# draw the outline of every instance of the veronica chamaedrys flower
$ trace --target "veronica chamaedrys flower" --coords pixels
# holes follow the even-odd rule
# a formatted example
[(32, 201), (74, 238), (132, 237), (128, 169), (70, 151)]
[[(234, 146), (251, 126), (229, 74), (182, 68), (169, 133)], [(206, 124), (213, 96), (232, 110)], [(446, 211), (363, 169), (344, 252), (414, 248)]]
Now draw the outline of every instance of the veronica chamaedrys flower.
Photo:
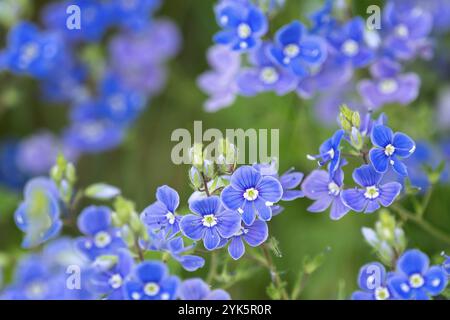
[(429, 266), (429, 260), (426, 254), (416, 249), (406, 251), (397, 262), (396, 271), (388, 280), (388, 284), (397, 296), (402, 299), (428, 300), (431, 296), (435, 296), (442, 292), (446, 288), (448, 280), (445, 270), (440, 266)]
[(337, 59), (343, 63), (349, 63), (355, 68), (360, 68), (366, 66), (373, 59), (374, 55), (373, 51), (369, 48), (365, 42), (364, 33), (365, 35), (365, 22), (361, 17), (357, 17), (350, 20), (339, 29), (335, 30), (328, 38), (334, 49), (338, 55)]
[(319, 154), (314, 156), (310, 155), (306, 156), (311, 160), (318, 160), (319, 166), (322, 166), (329, 162), (329, 170), (330, 178), (332, 178), (338, 169), (339, 167), (341, 157), (340, 144), (345, 133), (342, 129), (335, 132), (333, 136), (327, 140), (320, 146), (319, 150)]
[(217, 5), (215, 9), (217, 22), (223, 29), (214, 36), (214, 40), (216, 43), (229, 46), (232, 50), (239, 51), (245, 51), (254, 47), (260, 44), (260, 39), (268, 30), (267, 19), (263, 12), (257, 7), (249, 3), (246, 4), (232, 1), (224, 1)]
[(266, 222), (259, 220), (255, 220), (252, 225), (248, 226), (244, 224), (237, 233), (230, 238), (229, 242), (228, 251), (230, 255), (234, 260), (238, 260), (245, 254), (245, 248), (244, 241), (251, 247), (256, 247), (260, 245), (266, 241), (268, 237), (268, 227)]
[(320, 37), (312, 35), (308, 35), (305, 27), (298, 21), (295, 21), (279, 29), (275, 36), (275, 41), (268, 49), (271, 56), (278, 64), (290, 70), (296, 75), (300, 77), (304, 77), (310, 74), (310, 67), (317, 67), (325, 61), (327, 55), (326, 42)]
[(358, 277), (358, 285), (361, 291), (357, 291), (353, 293), (351, 299), (354, 300), (390, 300), (395, 299), (394, 295), (391, 288), (387, 285), (386, 281), (388, 276), (384, 267), (381, 263), (376, 262), (372, 262), (365, 265), (360, 269)]
[(398, 158), (407, 158), (416, 150), (415, 142), (410, 137), (405, 134), (398, 132), (394, 134), (392, 130), (386, 126), (380, 125), (373, 128), (371, 136), (371, 140), (375, 147), (370, 150), (369, 156), (373, 166), (377, 172), (385, 173), (391, 165), (395, 172), (402, 176), (407, 176), (407, 168)]
[(77, 224), (79, 229), (85, 236), (77, 239), (76, 244), (77, 248), (90, 259), (93, 260), (99, 256), (113, 252), (125, 246), (123, 240), (121, 239), (119, 230), (112, 225), (111, 216), (111, 210), (105, 206), (89, 206), (83, 210), (78, 218)]
[(258, 48), (254, 50), (250, 53), (250, 59), (253, 65), (253, 68), (244, 68), (239, 74), (237, 78), (237, 84), (239, 88), (239, 93), (248, 96), (252, 96), (265, 91), (275, 91), (277, 95), (284, 95), (294, 90), (298, 82), (298, 78), (294, 75), (273, 62), (268, 55), (268, 49), (271, 44), (265, 43)]
[(165, 185), (158, 188), (156, 194), (157, 201), (146, 208), (141, 214), (141, 219), (147, 227), (153, 230), (159, 230), (164, 229), (167, 234), (176, 234), (179, 230), (179, 223), (181, 219), (181, 216), (177, 215), (176, 211), (179, 205), (180, 201), (178, 193), (172, 188), (166, 185)]
[(139, 31), (147, 25), (149, 24), (149, 18), (152, 14), (159, 6), (162, 2), (159, 0), (136, 0), (132, 1), (124, 0), (119, 0), (109, 4), (110, 8), (108, 8), (112, 13), (111, 21), (117, 22), (121, 25), (134, 31)]
[[(92, 269), (92, 273), (88, 273), (88, 283), (90, 291), (98, 294), (105, 295), (106, 299), (111, 300), (124, 300), (124, 293), (123, 286), (127, 277), (131, 272), (134, 265), (134, 261), (130, 253), (125, 249), (120, 249), (115, 255), (107, 258), (114, 257), (115, 260), (110, 263), (94, 263)], [(102, 257), (98, 258), (102, 260)]]
[(222, 238), (228, 238), (235, 234), (240, 229), (241, 219), (237, 212), (229, 210), (223, 210), (219, 196), (213, 196), (207, 198), (193, 201), (189, 204), (190, 210), (195, 214), (190, 214), (183, 217), (180, 223), (181, 230), (185, 236), (193, 240), (198, 240), (203, 239), (204, 246), (208, 251), (217, 248)]
[(402, 105), (407, 105), (416, 99), (418, 95), (421, 81), (419, 77), (414, 73), (400, 74), (401, 67), (400, 63), (385, 58), (378, 61), (371, 66), (371, 73), (373, 77), (373, 80), (364, 79), (359, 82), (358, 87), (358, 92), (364, 100), (368, 107), (373, 108), (378, 108), (386, 104), (396, 102)]
[(178, 295), (181, 300), (230, 300), (231, 298), (229, 294), (225, 290), (219, 289), (211, 290), (208, 284), (199, 278), (193, 278), (183, 281), (181, 284), (178, 291)]
[(302, 189), (306, 197), (315, 201), (307, 210), (311, 212), (322, 212), (328, 209), (331, 204), (330, 215), (330, 219), (337, 220), (343, 217), (350, 209), (344, 205), (341, 199), (341, 192), (342, 194), (344, 176), (343, 172), (340, 168), (331, 179), (328, 172), (324, 170), (315, 170), (308, 175), (302, 185)]
[(197, 81), (199, 88), (210, 96), (204, 104), (205, 111), (214, 112), (218, 110), (231, 105), (235, 100), (238, 89), (236, 82), (236, 78), (239, 70), (240, 70), (241, 60), (239, 53), (230, 50), (226, 47), (221, 45), (217, 45), (209, 48), (207, 55), (208, 62), (212, 69), (199, 76)]
[(167, 267), (164, 263), (157, 261), (144, 261), (137, 265), (133, 271), (129, 280), (124, 284), (125, 298), (129, 300), (172, 300), (176, 298), (176, 294), (179, 283), (179, 279), (175, 276), (170, 276), (168, 273)]
[(402, 188), (401, 184), (397, 182), (391, 182), (381, 185), (380, 184), (382, 178), (382, 174), (375, 171), (371, 165), (364, 165), (354, 170), (353, 175), (353, 180), (363, 188), (357, 188), (345, 190), (342, 193), (341, 198), (344, 204), (356, 212), (361, 212), (370, 213), (375, 211), (380, 208), (380, 204), (385, 207), (390, 206), (398, 195), (399, 195)]
[(309, 17), (312, 23), (312, 26), (310, 32), (314, 34), (318, 34), (324, 36), (328, 36), (336, 26), (337, 22), (335, 18), (332, 16), (333, 6), (333, 0), (326, 0), (321, 8), (311, 14)]
[(222, 192), (221, 197), (224, 206), (231, 210), (236, 210), (242, 214), (242, 219), (246, 225), (252, 225), (257, 215), (262, 220), (267, 221), (272, 218), (272, 206), (277, 202), (281, 200), (283, 194), (283, 190), (279, 181), (275, 177), (261, 175), (258, 171), (250, 166), (242, 166), (234, 172), (230, 180), (230, 185), (225, 188)]

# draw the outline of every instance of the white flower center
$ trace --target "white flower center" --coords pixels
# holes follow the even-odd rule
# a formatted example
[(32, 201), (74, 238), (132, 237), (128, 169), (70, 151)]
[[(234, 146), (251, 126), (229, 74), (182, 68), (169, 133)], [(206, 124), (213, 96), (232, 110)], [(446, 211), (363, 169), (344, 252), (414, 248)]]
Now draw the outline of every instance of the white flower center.
[(330, 155), (331, 159), (333, 159), (335, 155), (335, 153), (334, 149), (330, 149), (327, 153)]
[(286, 46), (285, 46), (283, 50), (284, 55), (288, 58), (291, 59), (296, 57), (300, 52), (300, 47), (296, 44), (290, 44)]
[(394, 79), (385, 79), (380, 82), (378, 86), (379, 91), (384, 94), (391, 94), (397, 91), (398, 89), (398, 84), (396, 80)]
[(384, 152), (386, 156), (391, 156), (393, 155), (395, 151), (395, 147), (391, 144), (388, 144), (385, 148)]
[(341, 49), (344, 53), (346, 55), (350, 57), (352, 57), (358, 54), (359, 50), (359, 46), (357, 42), (356, 41), (352, 39), (347, 39), (342, 45)]
[(366, 187), (366, 192), (365, 190), (364, 196), (368, 199), (376, 199), (379, 195), (379, 189), (375, 186), (368, 186), (370, 187)]
[(334, 196), (338, 196), (340, 192), (340, 187), (334, 182), (330, 182), (328, 185), (329, 194)]
[(409, 36), (409, 30), (407, 26), (403, 24), (400, 24), (395, 27), (395, 34), (400, 37), (403, 38), (405, 38)]
[(384, 287), (379, 287), (375, 289), (375, 299), (378, 300), (385, 300), (389, 298), (390, 296), (388, 289)]
[(243, 39), (247, 39), (251, 34), (252, 31), (249, 25), (245, 23), (238, 24), (237, 31), (239, 38)]
[(165, 293), (161, 294), (161, 300), (169, 300), (170, 296), (168, 293)]
[(278, 73), (275, 68), (271, 67), (265, 67), (261, 70), (260, 75), (260, 79), (263, 83), (268, 84), (272, 84), (278, 81), (279, 77)]
[(171, 223), (171, 225), (175, 223), (175, 215), (171, 212), (167, 212), (167, 214), (165, 216), (169, 223), (170, 225)]
[(114, 289), (117, 289), (121, 287), (123, 282), (122, 276), (119, 274), (115, 274), (111, 276), (108, 281), (109, 285)]
[(112, 239), (111, 240), (111, 236), (108, 233), (104, 231), (100, 231), (95, 235), (94, 240), (95, 245), (99, 248), (103, 248), (110, 244)]
[(85, 124), (84, 124), (81, 129), (82, 133), (82, 136), (86, 139), (90, 141), (96, 141), (101, 137), (103, 130), (103, 126), (98, 123), (93, 122)]
[(410, 289), (408, 285), (404, 283), (400, 285), (401, 290), (406, 293), (409, 292)]
[(203, 225), (207, 227), (212, 227), (216, 225), (217, 223), (217, 218), (213, 215), (215, 214), (211, 214), (209, 215), (205, 215), (202, 220)]
[(412, 288), (419, 288), (423, 286), (424, 282), (424, 280), (421, 274), (412, 274), (409, 279), (409, 283)]
[(140, 293), (136, 292), (133, 292), (131, 296), (133, 300), (140, 300), (141, 296)]
[(433, 287), (437, 287), (439, 286), (441, 282), (440, 279), (433, 279), (431, 283)]
[(123, 95), (117, 94), (116, 94), (109, 99), (109, 103), (112, 109), (115, 113), (123, 113), (126, 109), (126, 103), (125, 103)]
[(39, 47), (34, 43), (30, 42), (23, 46), (22, 49), (20, 57), (20, 63), (22, 67), (25, 67), (38, 56), (39, 52)]
[(38, 299), (42, 298), (46, 290), (46, 288), (45, 284), (39, 281), (36, 281), (32, 283), (26, 288), (26, 295), (33, 299)]
[(246, 200), (251, 201), (255, 201), (253, 200), (257, 199), (259, 192), (254, 188), (248, 188), (243, 195)]
[(158, 284), (153, 282), (148, 282), (150, 283), (145, 284), (144, 289), (145, 294), (149, 296), (154, 296), (158, 294), (160, 289), (160, 288)]

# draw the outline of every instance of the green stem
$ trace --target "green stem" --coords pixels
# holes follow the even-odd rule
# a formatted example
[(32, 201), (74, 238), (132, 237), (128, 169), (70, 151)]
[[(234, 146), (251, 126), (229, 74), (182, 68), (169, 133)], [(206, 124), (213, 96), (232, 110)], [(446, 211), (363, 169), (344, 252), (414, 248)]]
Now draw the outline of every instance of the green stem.
[(215, 251), (211, 252), (211, 260), (207, 277), (207, 283), (211, 284), (212, 282), (215, 278), (217, 274), (217, 268), (218, 266), (217, 255)]
[(419, 211), (417, 212), (417, 216), (421, 218), (423, 217), (425, 212), (428, 207), (433, 191), (433, 186), (430, 186), (425, 195), (421, 206), (420, 207)]
[(289, 297), (287, 293), (281, 278), (278, 272), (268, 249), (267, 246), (263, 245), (262, 249), (266, 263), (266, 267), (269, 269), (271, 277), (273, 281), (276, 286), (280, 291), (282, 299), (285, 300), (289, 300)]

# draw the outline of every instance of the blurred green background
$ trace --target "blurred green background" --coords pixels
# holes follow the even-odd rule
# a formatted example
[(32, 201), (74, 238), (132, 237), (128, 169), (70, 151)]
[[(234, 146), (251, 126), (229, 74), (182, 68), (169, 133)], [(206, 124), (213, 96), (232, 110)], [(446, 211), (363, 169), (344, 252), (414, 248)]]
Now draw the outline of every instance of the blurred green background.
[[(280, 98), (273, 94), (263, 94), (253, 98), (238, 98), (234, 105), (217, 113), (207, 114), (201, 109), (206, 96), (196, 86), (196, 77), (208, 68), (205, 52), (212, 43), (212, 35), (218, 30), (213, 13), (214, 1), (198, 0), (166, 0), (159, 15), (168, 16), (176, 22), (183, 35), (182, 51), (170, 62), (168, 82), (165, 90), (155, 98), (130, 131), (124, 143), (116, 150), (96, 155), (84, 156), (77, 165), (80, 187), (100, 181), (119, 186), (127, 197), (134, 200), (139, 211), (154, 201), (156, 188), (166, 183), (179, 191), (185, 208), (190, 192), (186, 165), (174, 165), (170, 158), (172, 148), (175, 144), (170, 139), (172, 131), (178, 128), (186, 128), (192, 132), (194, 120), (203, 120), (203, 130), (210, 128), (249, 128), (280, 129), (280, 173), (293, 166), (306, 174), (315, 168), (315, 163), (306, 160), (306, 153), (316, 153), (321, 142), (330, 136), (337, 127), (327, 128), (314, 118), (313, 103), (298, 98), (294, 93)], [(274, 259), (289, 287), (293, 285), (305, 255), (314, 255), (329, 249), (323, 266), (309, 278), (301, 299), (336, 299), (340, 290), (346, 297), (355, 289), (358, 270), (363, 264), (376, 259), (361, 235), (361, 226), (373, 226), (378, 213), (370, 215), (351, 213), (339, 221), (331, 221), (327, 213), (313, 214), (305, 210), (312, 202), (306, 198), (283, 204), (286, 210), (269, 223), (270, 234), (278, 240), (283, 257)], [(41, 104), (36, 81), (28, 78), (19, 78), (0, 73), (0, 137), (24, 137), (41, 128), (48, 128), (57, 133), (66, 123), (67, 109), (62, 106), (50, 106)], [(433, 106), (436, 94), (437, 78), (428, 72), (418, 101), (410, 107), (387, 106), (383, 110), (389, 116), (390, 126), (417, 139), (436, 139), (436, 133), (433, 124)], [(11, 216), (21, 196), (3, 189), (0, 192), (0, 251), (19, 255), (26, 252), (19, 247), (22, 234), (15, 226)], [(267, 299), (266, 288), (270, 280), (269, 273), (262, 269), (228, 289), (234, 299)], [(438, 227), (450, 233), (450, 187), (437, 187), (426, 216)], [(285, 7), (271, 23), (271, 31), (295, 18), (305, 21), (307, 12), (321, 5), (321, 1), (309, 1), (287, 0)], [(430, 254), (436, 254), (448, 248), (413, 225), (407, 224), (405, 229), (411, 248), (416, 247)], [(352, 1), (352, 13), (364, 16), (368, 4), (382, 4), (382, 1)], [(20, 88), (20, 94), (14, 103), (8, 103), (5, 94), (11, 87)], [(46, 1), (35, 1), (34, 19), (37, 19), (38, 8)], [(421, 74), (429, 67), (425, 64), (413, 66)], [(203, 276), (208, 272), (208, 264), (204, 269), (193, 274)], [(242, 260), (230, 264), (231, 268), (244, 264)], [(180, 271), (183, 278), (192, 277), (190, 273)], [(3, 42), (6, 31), (3, 27), (1, 38)]]

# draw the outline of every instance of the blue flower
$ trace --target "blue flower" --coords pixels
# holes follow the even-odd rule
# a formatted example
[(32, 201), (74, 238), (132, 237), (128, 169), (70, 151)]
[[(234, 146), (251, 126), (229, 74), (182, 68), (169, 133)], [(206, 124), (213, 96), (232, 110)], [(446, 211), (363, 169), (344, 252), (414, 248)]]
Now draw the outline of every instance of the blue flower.
[(251, 226), (242, 225), (239, 231), (234, 235), (230, 238), (229, 242), (228, 251), (230, 255), (234, 260), (238, 260), (243, 256), (245, 252), (245, 248), (244, 241), (252, 247), (256, 247), (260, 245), (266, 241), (268, 237), (268, 227), (266, 222), (259, 220), (255, 220)]
[(333, 0), (326, 0), (323, 7), (311, 14), (309, 18), (312, 22), (311, 33), (315, 34), (319, 34), (324, 36), (328, 36), (336, 26), (337, 22), (335, 18), (332, 16), (333, 6)]
[(62, 227), (62, 222), (60, 218), (61, 209), (60, 208), (58, 195), (56, 187), (51, 180), (42, 178), (37, 178), (30, 181), (27, 185), (24, 193), (25, 199), (19, 206), (15, 212), (14, 217), (16, 224), (20, 230), (26, 234), (22, 244), (23, 247), (28, 248), (36, 246), (43, 243), (52, 238), (57, 236)]
[(408, 136), (402, 133), (398, 132), (394, 134), (391, 129), (382, 125), (374, 126), (371, 136), (372, 143), (377, 147), (371, 149), (369, 156), (372, 163), (376, 171), (381, 173), (385, 173), (391, 165), (395, 172), (402, 176), (407, 176), (407, 167), (397, 158), (407, 158), (414, 152), (416, 147), (414, 141)]
[(120, 249), (114, 257), (117, 259), (112, 264), (94, 263), (92, 269), (92, 274), (89, 274), (88, 281), (90, 291), (94, 292), (98, 294), (105, 295), (108, 300), (124, 300), (124, 293), (123, 286), (127, 278), (131, 272), (134, 264), (134, 260), (128, 251), (124, 249)]
[(336, 220), (340, 219), (350, 210), (342, 201), (341, 197), (343, 186), (344, 176), (343, 172), (340, 168), (336, 173), (333, 178), (330, 179), (328, 171), (322, 170), (315, 170), (308, 175), (302, 185), (302, 189), (306, 197), (315, 201), (307, 210), (311, 212), (322, 212), (328, 209), (331, 204), (330, 217), (331, 219)]
[(429, 266), (429, 259), (423, 252), (414, 249), (406, 251), (398, 260), (395, 274), (388, 279), (388, 284), (399, 298), (404, 299), (428, 300), (430, 296), (435, 296), (442, 292), (447, 287), (447, 275), (444, 269), (440, 266)]
[(231, 46), (232, 50), (241, 51), (245, 51), (259, 45), (260, 41), (260, 37), (264, 35), (267, 31), (267, 18), (261, 10), (253, 5), (227, 1), (225, 1), (216, 7), (216, 17), (218, 24), (225, 29), (217, 33), (214, 37), (214, 41), (219, 44)]
[(238, 213), (236, 212), (228, 210), (223, 210), (219, 196), (213, 196), (208, 198), (192, 201), (189, 206), (190, 210), (195, 214), (190, 214), (183, 217), (180, 223), (181, 230), (185, 236), (193, 240), (198, 240), (203, 239), (204, 246), (208, 251), (217, 248), (222, 238), (228, 238), (235, 234), (240, 229), (241, 219)]
[(281, 200), (283, 194), (283, 190), (281, 184), (276, 178), (269, 176), (263, 176), (255, 169), (249, 166), (242, 166), (234, 172), (231, 178), (231, 184), (222, 191), (221, 198), (224, 206), (231, 210), (236, 210), (242, 214), (242, 219), (246, 225), (252, 225), (257, 215), (262, 220), (267, 221), (271, 219), (272, 215), (272, 205)]
[(320, 146), (319, 150), (319, 154), (314, 156), (308, 155), (308, 159), (313, 160), (319, 160), (318, 163), (321, 166), (325, 165), (328, 162), (330, 162), (329, 166), (329, 170), (330, 178), (332, 178), (338, 169), (341, 159), (340, 143), (345, 133), (344, 130), (337, 130), (331, 138), (327, 140)]
[(230, 296), (225, 290), (219, 289), (211, 290), (208, 285), (202, 279), (198, 278), (194, 278), (183, 281), (179, 289), (178, 294), (181, 300), (231, 300)]
[(300, 172), (294, 171), (294, 168), (291, 168), (280, 176), (278, 179), (281, 185), (283, 190), (283, 194), (281, 200), (284, 201), (291, 201), (300, 198), (304, 197), (304, 194), (302, 190), (298, 190), (297, 188), (300, 184), (304, 176), (304, 174)]
[(339, 29), (330, 35), (329, 40), (338, 54), (338, 59), (342, 62), (351, 64), (353, 67), (358, 68), (366, 66), (374, 58), (374, 54), (370, 48), (365, 43), (364, 37), (365, 29), (365, 22), (360, 16), (352, 19)]
[(341, 197), (344, 204), (353, 210), (357, 212), (363, 211), (367, 213), (373, 212), (380, 208), (380, 204), (385, 207), (390, 206), (398, 195), (399, 195), (402, 188), (401, 184), (397, 182), (390, 182), (380, 186), (382, 175), (374, 170), (372, 166), (368, 165), (364, 165), (354, 170), (353, 174), (353, 178), (356, 183), (360, 185), (363, 189), (354, 188), (354, 189), (343, 190)]
[(394, 295), (391, 288), (387, 284), (387, 277), (386, 271), (383, 265), (377, 262), (373, 262), (365, 265), (360, 269), (358, 279), (358, 284), (362, 291), (357, 291), (352, 294), (352, 300), (390, 300), (395, 299)]
[(275, 43), (268, 49), (273, 59), (282, 66), (289, 69), (296, 75), (300, 77), (304, 77), (310, 74), (309, 68), (318, 66), (324, 62), (327, 56), (326, 43), (322, 38), (315, 36), (306, 34), (306, 28), (298, 21), (294, 21), (278, 30), (275, 37)]
[(78, 249), (90, 259), (93, 260), (99, 256), (112, 253), (118, 249), (126, 246), (121, 238), (119, 230), (112, 226), (111, 216), (111, 212), (109, 208), (104, 206), (89, 206), (83, 210), (78, 218), (77, 224), (79, 229), (85, 236), (78, 239), (76, 243)]
[(111, 4), (112, 8), (114, 22), (115, 21), (119, 22), (120, 24), (133, 30), (139, 31), (149, 23), (149, 16), (157, 9), (161, 2), (160, 0), (135, 0), (131, 1), (127, 0), (118, 0), (120, 1), (115, 1)]
[(131, 300), (172, 300), (176, 298), (176, 294), (179, 284), (179, 280), (177, 277), (168, 275), (167, 266), (161, 262), (157, 261), (145, 261), (136, 266), (130, 279), (124, 284), (125, 295), (126, 299)]
[(180, 201), (178, 193), (172, 188), (166, 185), (165, 185), (158, 188), (156, 194), (157, 201), (145, 209), (141, 214), (141, 219), (145, 224), (148, 227), (152, 230), (159, 230), (163, 229), (167, 234), (176, 234), (179, 230), (179, 223), (182, 217), (176, 214), (176, 212)]
[(19, 191), (23, 186), (26, 182), (29, 177), (19, 166), (18, 162), (18, 158), (20, 151), (20, 145), (17, 141), (13, 140), (8, 140), (0, 144), (0, 185), (6, 186), (12, 189)]

